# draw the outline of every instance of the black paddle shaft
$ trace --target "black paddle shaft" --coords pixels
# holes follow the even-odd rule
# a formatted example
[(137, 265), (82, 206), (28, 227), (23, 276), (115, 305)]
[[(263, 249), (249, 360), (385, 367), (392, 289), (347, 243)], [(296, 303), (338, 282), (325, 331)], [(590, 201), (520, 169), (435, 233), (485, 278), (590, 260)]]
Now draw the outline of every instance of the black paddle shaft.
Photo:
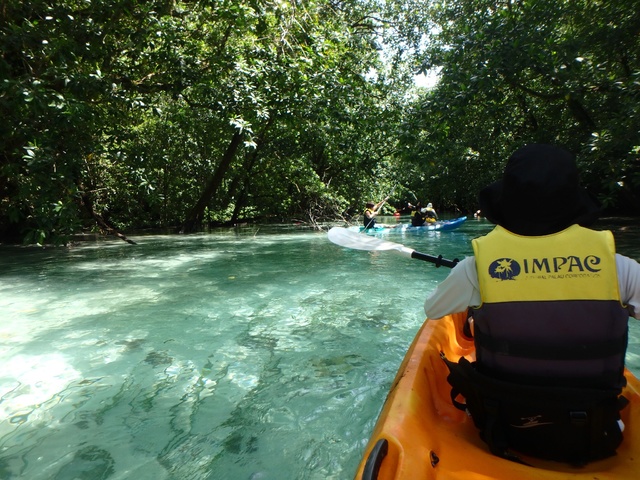
[(453, 260), (446, 259), (442, 257), (442, 255), (435, 256), (415, 251), (411, 252), (411, 258), (418, 259), (434, 263), (436, 267), (444, 266), (446, 267), (453, 268), (459, 261), (457, 258)]

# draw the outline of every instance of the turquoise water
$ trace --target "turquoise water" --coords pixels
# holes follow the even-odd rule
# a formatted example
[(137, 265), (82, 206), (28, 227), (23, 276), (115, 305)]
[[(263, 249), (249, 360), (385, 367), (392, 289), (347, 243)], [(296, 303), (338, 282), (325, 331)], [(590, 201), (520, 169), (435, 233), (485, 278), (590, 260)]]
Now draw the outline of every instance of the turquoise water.
[[(223, 230), (196, 236), (136, 236), (137, 247), (118, 240), (84, 244), (66, 249), (0, 247), (0, 263), (0, 477), (4, 479), (226, 479), (347, 479), (352, 478), (391, 382), (407, 348), (423, 320), (423, 301), (449, 271), (390, 252), (365, 252), (341, 248), (327, 241), (326, 234), (282, 226)], [(426, 253), (460, 258), (470, 254), (470, 240), (492, 228), (486, 221), (470, 220), (457, 231), (381, 236)], [(640, 259), (640, 231), (632, 222), (611, 222), (621, 252)], [(640, 372), (640, 330), (633, 324), (628, 361), (634, 372)]]

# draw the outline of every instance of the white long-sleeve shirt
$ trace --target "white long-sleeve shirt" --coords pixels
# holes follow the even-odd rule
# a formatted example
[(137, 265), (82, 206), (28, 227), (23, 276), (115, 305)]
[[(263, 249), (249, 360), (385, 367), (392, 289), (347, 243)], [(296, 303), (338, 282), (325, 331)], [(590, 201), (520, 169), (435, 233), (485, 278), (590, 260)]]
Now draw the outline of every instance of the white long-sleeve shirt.
[[(463, 312), (469, 307), (478, 307), (481, 302), (475, 259), (472, 255), (464, 259), (455, 266), (445, 280), (441, 282), (433, 294), (426, 299), (424, 306), (427, 318), (436, 319), (452, 313)], [(631, 258), (616, 254), (616, 262), (620, 295), (623, 304), (631, 307), (631, 313), (635, 318), (640, 319), (640, 264)]]

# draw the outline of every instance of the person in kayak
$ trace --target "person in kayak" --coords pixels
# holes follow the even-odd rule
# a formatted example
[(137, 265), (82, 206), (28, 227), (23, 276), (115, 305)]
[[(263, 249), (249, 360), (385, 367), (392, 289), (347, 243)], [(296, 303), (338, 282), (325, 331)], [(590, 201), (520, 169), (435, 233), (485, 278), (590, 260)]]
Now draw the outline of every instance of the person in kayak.
[(386, 197), (385, 199), (376, 204), (371, 201), (367, 202), (365, 210), (363, 216), (363, 224), (365, 229), (369, 229), (373, 228), (377, 225), (383, 227), (389, 228), (393, 228), (397, 225), (389, 225), (377, 224), (375, 217), (379, 214), (381, 208), (388, 199), (390, 197)]
[(433, 207), (432, 203), (428, 203), (426, 207), (422, 207), (421, 203), (419, 201), (415, 206), (410, 203), (407, 204), (412, 211), (411, 218), (411, 222), (412, 226), (423, 226), (427, 223), (435, 223), (438, 219), (436, 211)]
[(640, 263), (616, 253), (612, 232), (587, 229), (598, 217), (601, 207), (580, 185), (574, 155), (553, 145), (534, 144), (518, 149), (508, 160), (502, 179), (484, 188), (479, 195), (482, 214), (496, 226), (490, 233), (472, 241), (474, 255), (461, 261), (425, 302), (427, 318), (439, 318), (451, 313), (470, 311), (476, 354), (475, 362), (445, 360), (450, 369), (453, 402), (459, 393), (482, 436), (494, 454), (514, 460), (513, 451), (578, 465), (614, 454), (622, 439), (623, 426), (618, 412), (626, 405), (620, 393), (625, 381), (623, 373), (630, 315), (640, 320)]
[(432, 203), (428, 203), (423, 213), (427, 222), (430, 223), (435, 223), (438, 219), (437, 213), (433, 207)]
[(409, 209), (411, 210), (411, 225), (415, 227), (418, 226), (424, 226), (426, 218), (423, 212), (424, 210), (420, 201), (415, 205), (408, 202), (407, 204)]

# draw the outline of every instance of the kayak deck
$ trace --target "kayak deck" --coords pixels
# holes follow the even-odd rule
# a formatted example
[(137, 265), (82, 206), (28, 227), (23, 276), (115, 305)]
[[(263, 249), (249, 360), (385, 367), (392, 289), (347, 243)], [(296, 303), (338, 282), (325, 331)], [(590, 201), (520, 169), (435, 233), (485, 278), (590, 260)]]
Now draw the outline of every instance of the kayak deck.
[[(425, 322), (416, 336), (406, 355), (393, 383), (358, 470), (355, 478), (403, 479), (480, 480), (496, 479), (515, 480), (575, 479), (579, 480), (634, 479), (640, 478), (640, 465), (636, 457), (640, 457), (640, 382), (629, 371), (625, 371), (628, 383), (623, 393), (630, 403), (620, 414), (625, 425), (624, 438), (616, 456), (588, 464), (579, 468), (562, 463), (522, 457), (531, 466), (519, 464), (492, 455), (482, 440), (471, 418), (453, 406), (450, 397), (450, 387), (447, 381), (448, 369), (440, 357), (441, 350), (451, 360), (456, 361), (462, 356), (474, 361), (475, 353), (473, 341), (462, 334), (462, 325), (467, 320), (464, 313)], [(371, 464), (379, 463), (379, 475), (362, 476), (368, 458)], [(387, 453), (370, 453), (381, 439), (387, 440)]]
[(422, 226), (413, 226), (409, 224), (405, 225), (402, 225), (403, 230), (408, 231), (413, 231), (417, 232), (433, 230), (446, 231), (455, 229), (462, 225), (468, 218), (464, 216), (455, 219), (449, 220), (441, 220), (434, 223), (428, 223)]
[(364, 226), (355, 226), (349, 227), (349, 230), (354, 231), (370, 233), (419, 233), (431, 231), (448, 231), (456, 229), (462, 225), (467, 220), (466, 216), (454, 219), (438, 221), (434, 223), (421, 226), (413, 226), (410, 224), (399, 224), (393, 227), (390, 227), (382, 225), (377, 225), (371, 228), (365, 230)]

